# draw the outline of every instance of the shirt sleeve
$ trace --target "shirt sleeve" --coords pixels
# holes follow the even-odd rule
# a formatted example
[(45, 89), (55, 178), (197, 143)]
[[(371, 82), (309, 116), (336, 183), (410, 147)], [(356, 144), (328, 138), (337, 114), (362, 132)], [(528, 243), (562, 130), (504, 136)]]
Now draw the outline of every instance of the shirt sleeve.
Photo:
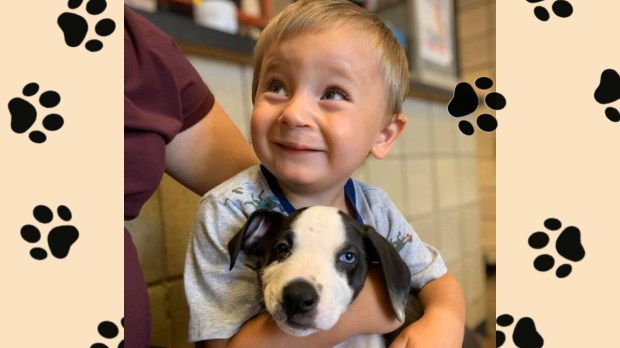
[(167, 144), (179, 132), (185, 130), (198, 122), (211, 110), (215, 101), (213, 95), (199, 74), (170, 36), (164, 33), (148, 20), (133, 11), (125, 4), (124, 22), (125, 26), (124, 57), (125, 115), (133, 115), (134, 119), (126, 120), (126, 126), (139, 128), (145, 124), (144, 120), (148, 115), (148, 131), (160, 132), (165, 138)]
[(432, 246), (423, 242), (412, 227), (384, 191), (375, 188), (372, 194), (374, 203), (372, 209), (377, 231), (385, 237), (399, 252), (399, 253), (408, 266), (411, 272), (411, 286), (416, 290), (420, 290), (429, 282), (442, 276), (447, 273), (447, 268), (438, 250)]
[(214, 197), (207, 195), (201, 202), (190, 237), (184, 273), (185, 290), (190, 312), (189, 338), (191, 342), (232, 337), (247, 320), (259, 313), (262, 309), (262, 296), (255, 271), (246, 266), (243, 253), (240, 254), (233, 269), (229, 271), (230, 261), (227, 245), (229, 241), (242, 227), (247, 218), (246, 213), (229, 203), (219, 203)]
[(215, 99), (213, 95), (199, 74), (191, 63), (171, 39), (168, 44), (168, 58), (171, 66), (174, 67), (174, 79), (176, 82), (181, 101), (183, 117), (183, 122), (180, 131), (189, 128), (201, 120), (212, 109)]
[(390, 200), (387, 213), (391, 222), (389, 231), (388, 240), (396, 247), (402, 247), (399, 252), (409, 267), (411, 272), (411, 285), (415, 290), (420, 290), (429, 282), (442, 276), (447, 273), (447, 268), (438, 250), (432, 246), (423, 242), (412, 227)]

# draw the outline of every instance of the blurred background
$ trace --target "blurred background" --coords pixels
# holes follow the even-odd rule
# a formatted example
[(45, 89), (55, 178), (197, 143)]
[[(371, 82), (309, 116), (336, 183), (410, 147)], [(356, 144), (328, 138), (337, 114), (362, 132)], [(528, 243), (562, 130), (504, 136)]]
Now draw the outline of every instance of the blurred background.
[[(486, 76), (495, 81), (495, 0), (360, 0), (355, 2), (376, 12), (388, 24), (409, 55), (412, 77), (409, 95), (404, 104), (404, 112), (409, 118), (408, 126), (387, 159), (380, 161), (369, 159), (354, 177), (385, 190), (412, 225), (423, 240), (439, 249), (450, 269), (465, 289), (467, 308), (467, 326), (478, 335), (480, 347), (495, 347), (495, 132), (488, 133), (477, 129), (472, 136), (463, 135), (457, 128), (458, 120), (447, 113), (447, 106), (457, 81), (465, 81), (472, 85), (477, 77)], [(131, 6), (174, 38), (207, 83), (217, 100), (248, 138), (251, 111), (252, 51), (256, 38), (267, 21), (291, 1), (281, 0), (246, 0), (240, 1), (206, 0), (124, 0)], [(188, 312), (183, 289), (183, 269), (188, 236), (199, 198), (166, 175), (154, 196), (146, 203), (139, 218), (126, 223), (139, 251), (152, 305), (152, 347), (193, 348), (187, 341)], [(476, 114), (495, 114), (481, 102)], [(477, 93), (481, 100), (490, 91)]]

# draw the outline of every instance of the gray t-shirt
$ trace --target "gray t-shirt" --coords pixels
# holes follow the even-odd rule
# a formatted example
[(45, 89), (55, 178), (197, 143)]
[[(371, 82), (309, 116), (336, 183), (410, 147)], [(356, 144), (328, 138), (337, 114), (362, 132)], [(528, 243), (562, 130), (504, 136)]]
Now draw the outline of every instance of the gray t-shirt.
[[(245, 265), (245, 256), (241, 253), (233, 269), (229, 271), (230, 260), (227, 247), (228, 242), (242, 227), (251, 213), (260, 208), (267, 208), (284, 213), (289, 213), (294, 209), (283, 195), (272, 175), (263, 167), (257, 165), (242, 172), (212, 190), (202, 197), (191, 232), (186, 259), (184, 276), (185, 290), (190, 312), (189, 340), (193, 342), (211, 339), (230, 338), (239, 330), (243, 323), (263, 310), (261, 291), (256, 272)], [(413, 229), (397, 209), (384, 191), (352, 179), (344, 187), (347, 198), (357, 211), (359, 221), (372, 226), (390, 242), (394, 245), (411, 270), (411, 286), (419, 290), (430, 281), (439, 278), (447, 272), (446, 266), (437, 250), (421, 241)]]

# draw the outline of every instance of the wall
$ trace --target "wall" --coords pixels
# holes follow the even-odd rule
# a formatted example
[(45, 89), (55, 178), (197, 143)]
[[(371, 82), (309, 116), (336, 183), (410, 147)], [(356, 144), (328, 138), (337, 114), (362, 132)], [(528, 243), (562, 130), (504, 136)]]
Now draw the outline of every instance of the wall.
[[(355, 174), (356, 178), (385, 189), (422, 238), (440, 250), (449, 268), (465, 289), (467, 305), (467, 325), (477, 328), (486, 318), (484, 255), (488, 257), (491, 246), (494, 254), (495, 139), (494, 133), (465, 136), (458, 131), (455, 120), (446, 112), (446, 104), (408, 98), (403, 109), (409, 117), (409, 124), (389, 157), (382, 161), (370, 160)], [(156, 194), (148, 201), (139, 218), (127, 224), (137, 245), (151, 296), (153, 320), (152, 345), (179, 348), (192, 346), (186, 343), (188, 314), (184, 297), (182, 276), (187, 238), (199, 197), (182, 187), (169, 177), (165, 176)], [(494, 49), (489, 47), (492, 40), (494, 48), (494, 0), (461, 0), (456, 3), (460, 13), (459, 39), (464, 81), (484, 74), (495, 79), (494, 66)], [(248, 137), (249, 131), (251, 69), (245, 66), (191, 56), (191, 61), (209, 84), (218, 101)], [(473, 29), (463, 21), (482, 22), (482, 28)], [(492, 231), (493, 243), (485, 236)], [(481, 231), (486, 231), (483, 239)]]
[[(457, 4), (458, 14), (458, 38), (462, 80), (472, 83), (477, 77), (487, 76), (497, 83), (495, 76), (495, 0), (458, 0)], [(488, 133), (478, 132), (477, 142), (477, 162), (479, 189), (483, 248), (486, 264), (495, 265), (495, 202), (496, 192), (495, 181), (496, 157), (495, 148), (496, 132)], [(485, 113), (496, 114), (484, 106), (478, 113)]]

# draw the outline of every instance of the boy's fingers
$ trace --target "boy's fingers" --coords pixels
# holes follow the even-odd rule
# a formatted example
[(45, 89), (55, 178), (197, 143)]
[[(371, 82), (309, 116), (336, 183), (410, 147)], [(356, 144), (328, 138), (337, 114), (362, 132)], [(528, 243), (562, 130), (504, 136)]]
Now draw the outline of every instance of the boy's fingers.
[(401, 334), (397, 337), (394, 340), (390, 345), (389, 348), (406, 348), (407, 346), (407, 338)]

